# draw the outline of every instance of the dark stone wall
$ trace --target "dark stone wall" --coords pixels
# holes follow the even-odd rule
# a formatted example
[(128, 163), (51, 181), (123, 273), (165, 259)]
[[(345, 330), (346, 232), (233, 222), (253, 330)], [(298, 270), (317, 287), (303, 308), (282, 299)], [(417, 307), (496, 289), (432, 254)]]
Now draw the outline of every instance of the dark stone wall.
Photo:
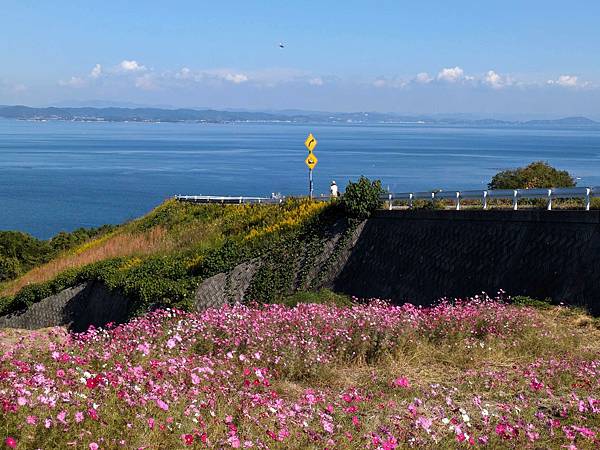
[(551, 298), (555, 301), (586, 306), (593, 314), (600, 315), (600, 211), (556, 211), (534, 210), (510, 211), (441, 211), (414, 210), (410, 211), (378, 211), (366, 224), (359, 239), (342, 271), (334, 283), (334, 290), (364, 298), (384, 298), (399, 303), (407, 301), (417, 304), (428, 304), (442, 297), (463, 297), (485, 292), (493, 295), (501, 288), (511, 295), (526, 295), (538, 298)]
[(56, 326), (66, 326), (73, 331), (80, 332), (87, 330), (90, 325), (103, 326), (110, 322), (120, 323), (126, 320), (129, 305), (127, 299), (118, 292), (109, 290), (103, 283), (94, 281), (66, 289), (57, 294), (44, 299), (23, 311), (9, 315), (0, 317), (0, 328), (12, 328), (35, 329)]

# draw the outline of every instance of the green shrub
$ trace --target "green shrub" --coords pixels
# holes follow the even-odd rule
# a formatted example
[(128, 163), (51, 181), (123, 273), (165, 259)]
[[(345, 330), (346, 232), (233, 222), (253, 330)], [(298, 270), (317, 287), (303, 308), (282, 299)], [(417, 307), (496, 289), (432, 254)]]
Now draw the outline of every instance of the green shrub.
[(494, 176), (488, 185), (489, 189), (519, 189), (542, 188), (565, 187), (574, 187), (576, 184), (574, 178), (566, 171), (561, 171), (551, 167), (548, 163), (541, 161), (536, 161), (527, 166), (511, 170), (501, 171)]
[(511, 298), (511, 302), (516, 305), (536, 308), (541, 309), (550, 309), (552, 305), (552, 301), (549, 297), (544, 300), (540, 300), (527, 296), (515, 296)]
[(380, 180), (371, 181), (362, 175), (357, 182), (350, 181), (343, 196), (342, 201), (345, 209), (349, 217), (360, 219), (364, 219), (369, 217), (373, 211), (381, 207), (384, 202), (379, 198), (384, 192)]
[(346, 307), (354, 305), (351, 298), (345, 295), (336, 293), (327, 289), (323, 289), (315, 292), (311, 291), (297, 292), (289, 296), (285, 297), (282, 301), (283, 304), (289, 307), (293, 307), (299, 304), (322, 304), (333, 305), (341, 307)]
[(0, 255), (0, 282), (10, 280), (16, 277), (22, 273), (21, 264), (17, 258), (13, 257), (9, 257)]

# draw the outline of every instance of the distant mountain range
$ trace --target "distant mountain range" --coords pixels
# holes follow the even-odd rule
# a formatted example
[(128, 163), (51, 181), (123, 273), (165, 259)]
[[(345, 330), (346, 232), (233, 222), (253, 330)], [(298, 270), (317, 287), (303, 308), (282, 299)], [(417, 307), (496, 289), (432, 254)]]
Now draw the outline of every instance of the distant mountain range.
[(104, 121), (111, 122), (184, 122), (207, 123), (251, 122), (324, 123), (389, 124), (409, 124), (439, 126), (507, 127), (546, 128), (600, 128), (600, 123), (585, 117), (570, 117), (559, 119), (519, 121), (488, 119), (469, 119), (459, 115), (453, 116), (411, 116), (392, 113), (365, 112), (345, 113), (334, 113), (294, 110), (270, 112), (217, 110), (209, 109), (174, 109), (147, 107), (126, 108), (122, 107), (51, 107), (5, 106), (0, 105), (0, 117), (5, 118), (24, 120)]

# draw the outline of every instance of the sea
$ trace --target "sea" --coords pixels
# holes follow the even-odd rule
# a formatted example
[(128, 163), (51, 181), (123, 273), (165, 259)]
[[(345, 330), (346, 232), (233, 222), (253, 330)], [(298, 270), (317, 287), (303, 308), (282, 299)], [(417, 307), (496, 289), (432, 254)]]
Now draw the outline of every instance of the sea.
[(313, 173), (316, 194), (327, 193), (331, 181), (335, 180), (342, 190), (349, 180), (355, 180), (362, 175), (382, 181), (384, 188), (397, 192), (437, 189), (484, 189), (493, 175), (501, 170), (518, 167), (539, 159), (574, 174), (580, 186), (600, 186), (600, 129), (490, 128), (434, 126), (423, 124), (309, 124), (281, 123), (228, 123), (224, 124), (174, 123), (27, 121), (0, 119), (0, 230), (20, 230), (45, 240), (63, 230), (119, 223), (141, 216), (173, 195), (199, 195), (270, 196), (273, 192), (288, 195), (306, 195), (308, 191), (308, 170), (304, 161), (307, 155), (303, 142), (311, 131), (318, 141), (315, 151), (318, 163)]

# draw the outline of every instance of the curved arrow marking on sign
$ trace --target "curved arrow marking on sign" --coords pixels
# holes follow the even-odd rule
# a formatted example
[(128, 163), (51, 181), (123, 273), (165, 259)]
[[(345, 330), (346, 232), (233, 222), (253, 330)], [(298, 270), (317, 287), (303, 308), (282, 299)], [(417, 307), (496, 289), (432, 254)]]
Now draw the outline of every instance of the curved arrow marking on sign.
[(309, 151), (310, 152), (312, 152), (317, 145), (317, 141), (315, 137), (314, 137), (312, 133), (310, 133), (306, 139), (304, 144)]

